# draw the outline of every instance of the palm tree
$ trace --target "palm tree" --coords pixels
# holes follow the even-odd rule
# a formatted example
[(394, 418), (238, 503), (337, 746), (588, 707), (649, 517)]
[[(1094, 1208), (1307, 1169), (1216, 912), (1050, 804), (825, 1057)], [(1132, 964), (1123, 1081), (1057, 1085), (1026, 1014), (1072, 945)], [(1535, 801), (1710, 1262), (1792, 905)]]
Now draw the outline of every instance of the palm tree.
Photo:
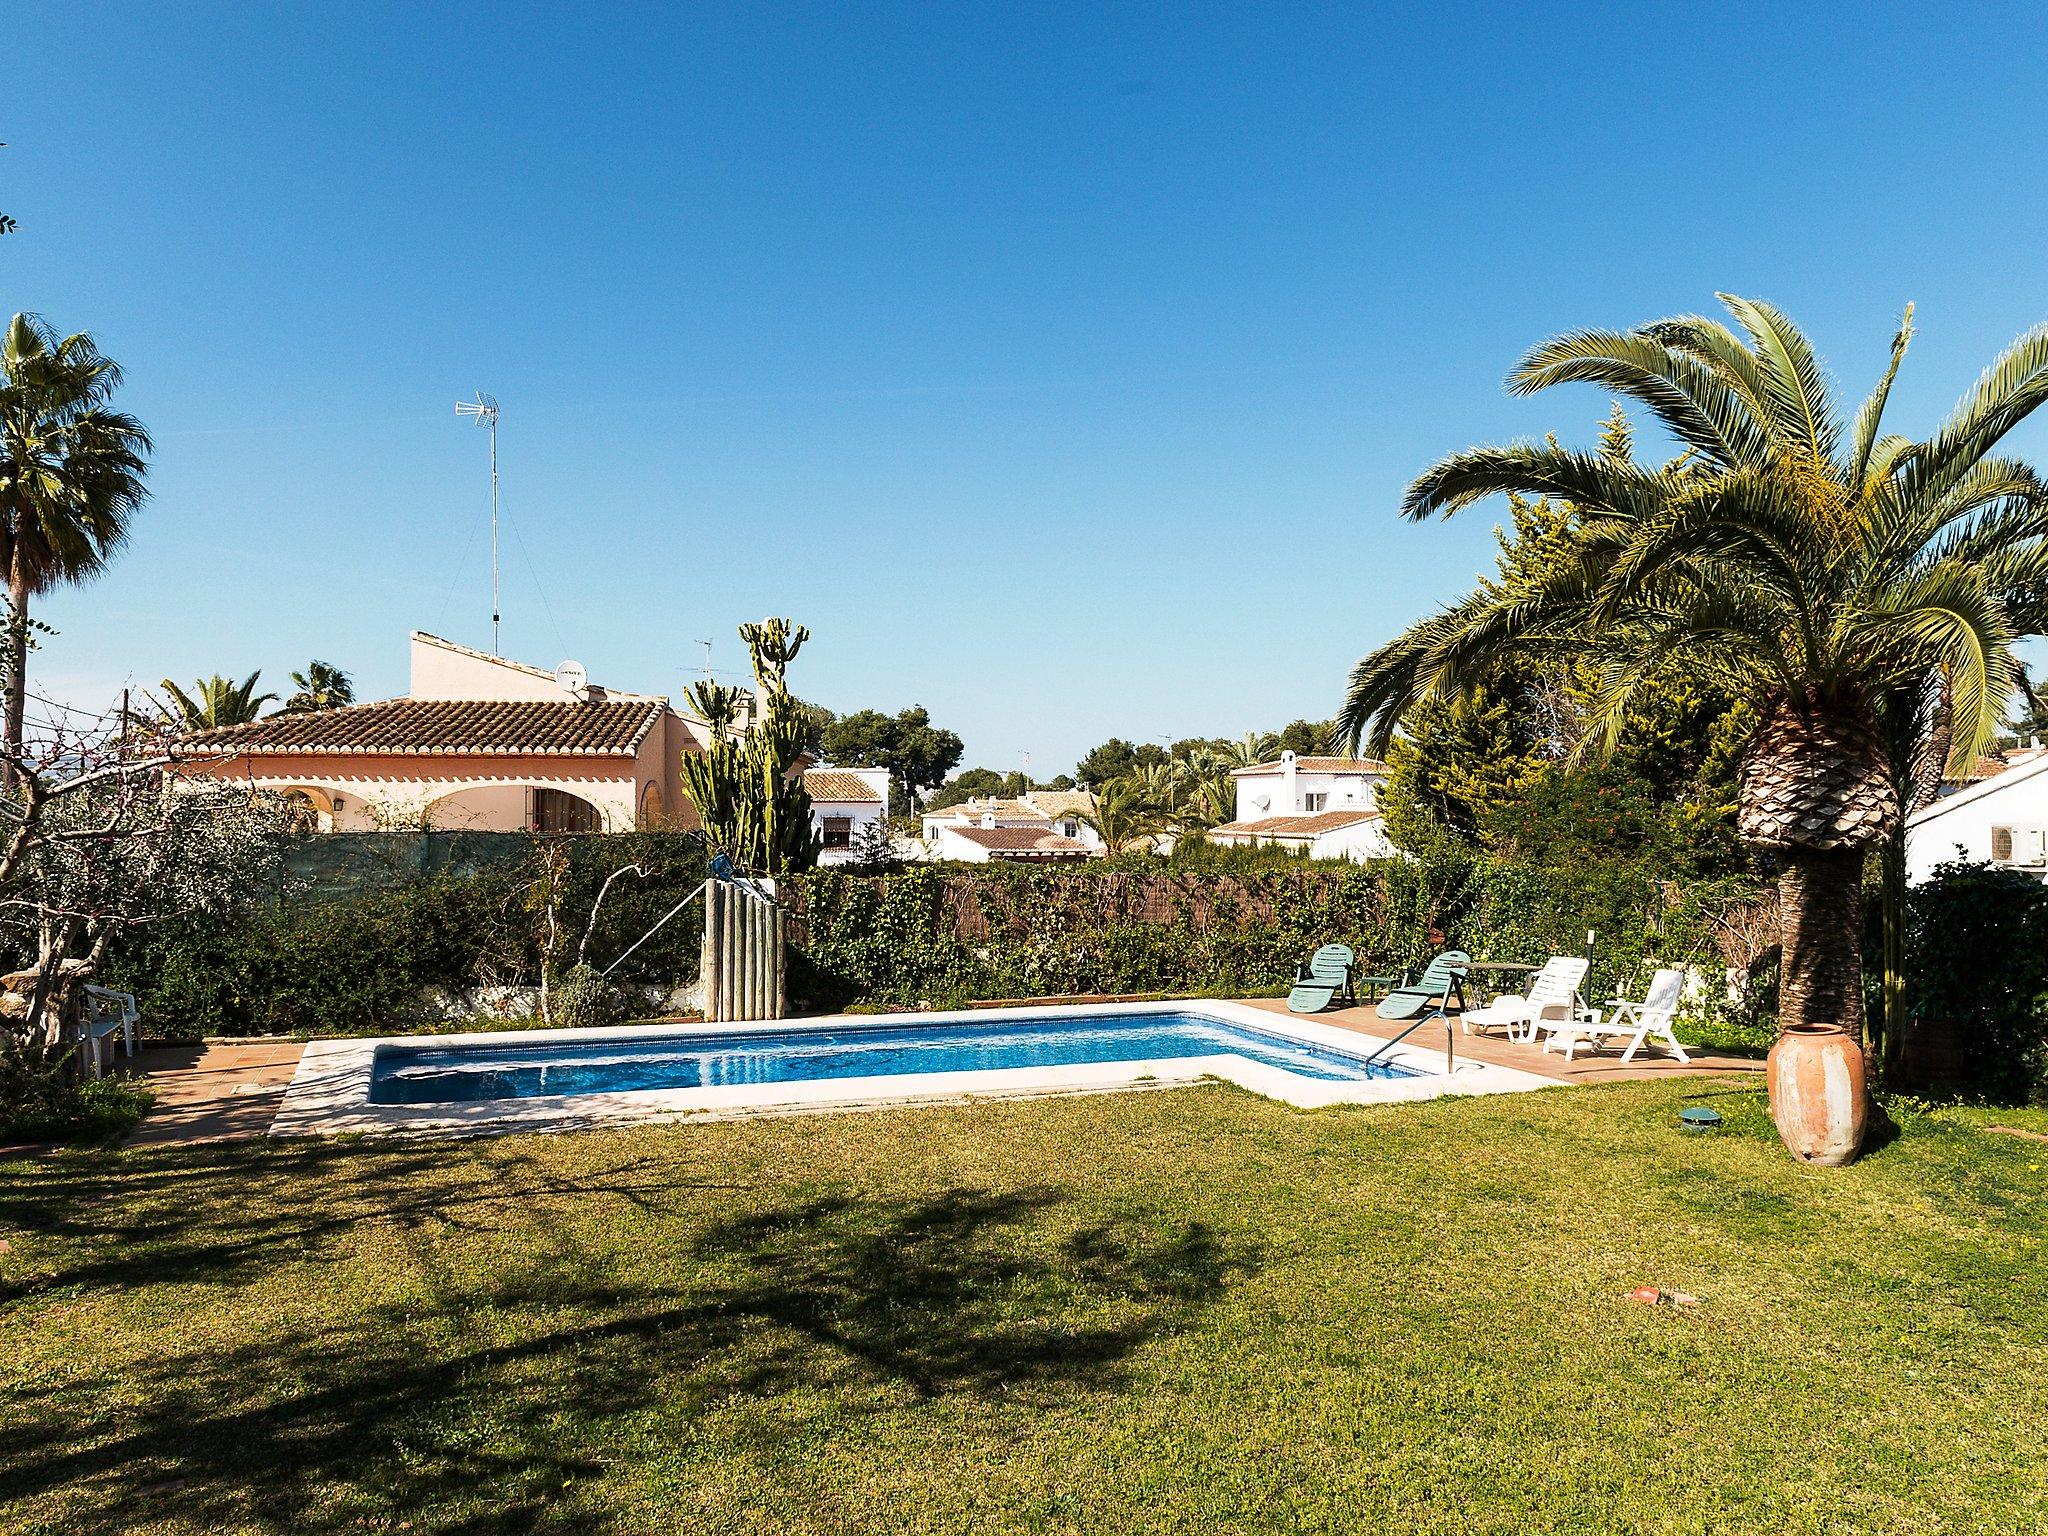
[(1254, 767), (1272, 761), (1279, 753), (1279, 739), (1276, 733), (1248, 732), (1242, 738), (1225, 744), (1221, 751), (1230, 768)]
[(344, 707), (354, 703), (353, 683), (350, 677), (340, 669), (323, 661), (313, 660), (304, 672), (292, 672), (289, 677), (297, 690), (283, 703), (282, 712), (293, 713)]
[(1184, 765), (1178, 760), (1169, 760), (1137, 765), (1121, 781), (1141, 804), (1158, 820), (1170, 820), (1180, 813), (1187, 788), (1187, 775)]
[(1782, 313), (1761, 302), (1722, 296), (1744, 335), (1705, 317), (1670, 319), (1624, 333), (1586, 330), (1541, 344), (1509, 379), (1516, 394), (1569, 382), (1593, 382), (1645, 406), (1687, 450), (1677, 463), (1649, 470), (1622, 454), (1574, 452), (1549, 442), (1467, 450), (1437, 463), (1410, 486), (1402, 510), (1412, 519), (1451, 513), (1499, 493), (1551, 498), (1574, 509), (1561, 558), (1541, 572), (1484, 587), (1358, 662), (1339, 723), (1348, 742), (1383, 751), (1404, 712), (1421, 699), (1461, 694), (1515, 654), (1573, 655), (1596, 676), (1584, 753), (1611, 750), (1634, 693), (1648, 678), (1678, 670), (1757, 706), (1762, 721), (1738, 775), (1738, 830), (1782, 870), (1781, 1025), (1863, 1026), (1859, 941), (1862, 856), (1896, 827), (1901, 799), (1884, 730), (1890, 703), (1938, 687), (1946, 693), (1951, 764), (1968, 763), (1994, 736), (2019, 679), (2014, 643), (2043, 624), (2039, 594), (2048, 575), (2048, 487), (2031, 467), (1992, 450), (2048, 396), (2048, 326), (2024, 334), (1990, 369), (1928, 440), (1881, 433), (1885, 403), (1911, 336), (1911, 309), (1893, 339), (1889, 368), (1850, 424), (1841, 423), (1810, 342)]
[(275, 700), (276, 694), (254, 692), (261, 674), (258, 670), (239, 683), (217, 675), (195, 682), (195, 693), (189, 694), (167, 677), (160, 683), (172, 702), (163, 710), (167, 724), (178, 731), (193, 732), (251, 723), (259, 717), (262, 705)]
[(126, 538), (129, 521), (147, 494), (143, 483), (150, 440), (136, 419), (105, 407), (121, 380), (120, 370), (82, 333), (61, 339), (34, 315), (15, 314), (0, 345), (0, 562), (4, 562), (9, 609), (4, 640), (6, 683), (4, 726), (5, 763), (0, 763), (0, 789), (13, 787), (22, 745), (30, 623), (29, 599), (63, 583), (89, 580)]
[(1096, 794), (1093, 808), (1078, 809), (1074, 814), (1075, 819), (1094, 830), (1101, 839), (1109, 855), (1117, 855), (1142, 845), (1148, 846), (1152, 837), (1161, 830), (1162, 823), (1157, 813), (1130, 780), (1118, 779), (1105, 784)]

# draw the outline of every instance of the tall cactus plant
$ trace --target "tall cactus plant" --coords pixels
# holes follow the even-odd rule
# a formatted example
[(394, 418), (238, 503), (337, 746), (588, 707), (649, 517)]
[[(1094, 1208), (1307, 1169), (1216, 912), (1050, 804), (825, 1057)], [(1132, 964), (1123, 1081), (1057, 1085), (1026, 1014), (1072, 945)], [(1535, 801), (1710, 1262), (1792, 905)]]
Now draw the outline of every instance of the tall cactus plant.
[(774, 876), (803, 870), (815, 865), (819, 845), (812, 818), (812, 806), (800, 770), (808, 738), (805, 714), (786, 686), (786, 669), (808, 638), (808, 630), (785, 619), (773, 618), (739, 628), (749, 648), (757, 687), (757, 707), (744, 735), (717, 730), (705, 752), (686, 755), (680, 764), (683, 790), (695, 806), (708, 843), (749, 873)]

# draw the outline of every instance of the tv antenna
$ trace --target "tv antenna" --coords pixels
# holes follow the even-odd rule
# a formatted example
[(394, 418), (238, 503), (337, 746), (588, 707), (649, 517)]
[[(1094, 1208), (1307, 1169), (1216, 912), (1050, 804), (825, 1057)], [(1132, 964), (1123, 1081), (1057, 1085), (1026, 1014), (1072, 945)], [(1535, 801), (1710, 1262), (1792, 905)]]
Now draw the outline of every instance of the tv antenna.
[(704, 677), (708, 683), (713, 678), (712, 661), (712, 654), (713, 640), (706, 639), (698, 642), (704, 646), (705, 656), (703, 670)]
[(500, 600), (499, 547), (499, 509), (500, 503), (496, 443), (499, 406), (494, 396), (477, 392), (473, 402), (458, 402), (454, 408), (458, 417), (470, 418), (489, 429), (490, 437), (492, 598), (492, 655), (499, 656)]

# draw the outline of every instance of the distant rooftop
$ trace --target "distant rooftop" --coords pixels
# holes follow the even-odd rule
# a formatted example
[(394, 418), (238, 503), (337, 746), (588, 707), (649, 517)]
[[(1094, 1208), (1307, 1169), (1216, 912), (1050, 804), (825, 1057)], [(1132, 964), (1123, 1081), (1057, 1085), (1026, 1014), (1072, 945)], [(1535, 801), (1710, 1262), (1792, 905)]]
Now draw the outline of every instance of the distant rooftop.
[[(1327, 756), (1298, 756), (1295, 761), (1296, 768), (1302, 772), (1387, 774), (1392, 770), (1383, 760)], [(1283, 760), (1274, 760), (1234, 770), (1234, 777), (1280, 774), (1286, 766)]]

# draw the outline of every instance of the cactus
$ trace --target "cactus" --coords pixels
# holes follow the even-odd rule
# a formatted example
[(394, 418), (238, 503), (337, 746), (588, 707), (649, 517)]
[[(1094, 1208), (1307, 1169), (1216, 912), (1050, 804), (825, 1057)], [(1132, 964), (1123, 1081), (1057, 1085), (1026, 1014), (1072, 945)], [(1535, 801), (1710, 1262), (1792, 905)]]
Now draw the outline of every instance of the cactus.
[(818, 844), (801, 770), (809, 733), (802, 709), (787, 689), (784, 671), (808, 637), (808, 630), (781, 618), (741, 626), (740, 632), (750, 649), (760, 706), (742, 737), (716, 734), (704, 752), (685, 755), (680, 765), (683, 790), (696, 808), (707, 842), (749, 873), (773, 876), (807, 869), (816, 863)]

